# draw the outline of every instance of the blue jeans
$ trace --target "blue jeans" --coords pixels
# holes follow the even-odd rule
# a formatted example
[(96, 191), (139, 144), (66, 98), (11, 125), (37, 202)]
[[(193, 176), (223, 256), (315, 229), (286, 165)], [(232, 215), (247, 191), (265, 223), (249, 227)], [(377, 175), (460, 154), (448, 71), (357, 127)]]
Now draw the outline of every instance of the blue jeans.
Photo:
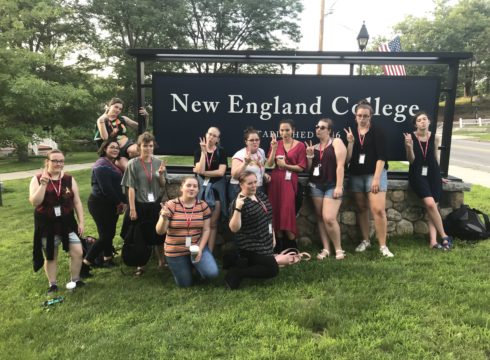
[(192, 269), (193, 267), (198, 271), (202, 278), (207, 279), (218, 277), (219, 273), (217, 264), (212, 254), (206, 246), (202, 252), (201, 261), (193, 263), (189, 255), (174, 257), (166, 257), (166, 262), (174, 277), (176, 284), (180, 287), (189, 287), (193, 285)]

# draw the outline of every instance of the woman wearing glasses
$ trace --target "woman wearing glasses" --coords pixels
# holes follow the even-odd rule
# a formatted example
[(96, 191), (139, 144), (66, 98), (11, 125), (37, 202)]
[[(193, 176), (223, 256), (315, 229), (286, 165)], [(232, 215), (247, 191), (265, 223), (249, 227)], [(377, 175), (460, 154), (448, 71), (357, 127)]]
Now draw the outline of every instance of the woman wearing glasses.
[(297, 244), (295, 240), (297, 234), (296, 217), (296, 195), (298, 191), (298, 173), (303, 171), (306, 167), (306, 156), (305, 147), (303, 143), (293, 139), (293, 133), (295, 128), (293, 120), (286, 119), (279, 122), (279, 132), (282, 139), (277, 142), (273, 132), (267, 165), (271, 166), (275, 163), (275, 167), (271, 173), (271, 181), (268, 187), (268, 196), (273, 209), (273, 224), (277, 242), (275, 252), (280, 252), (285, 249), (290, 248), (297, 248)]
[[(34, 271), (38, 271), (43, 265), (49, 282), (48, 295), (51, 295), (58, 291), (57, 280), (57, 265), (58, 247), (61, 242), (64, 251), (69, 252), (71, 280), (67, 285), (71, 289), (85, 285), (80, 279), (83, 253), (81, 242), (78, 236), (82, 236), (84, 229), (84, 217), (82, 204), (80, 200), (78, 185), (72, 176), (63, 172), (64, 162), (64, 154), (58, 150), (52, 150), (47, 155), (44, 170), (33, 177), (30, 183), (29, 200), (35, 208), (34, 215), (34, 223), (35, 227), (34, 236), (33, 261)], [(76, 213), (78, 224), (74, 217)]]
[(103, 251), (104, 261), (103, 267), (112, 267), (115, 265), (113, 261), (113, 241), (116, 231), (116, 227), (119, 215), (123, 213), (126, 207), (126, 198), (122, 190), (121, 182), (123, 175), (121, 169), (116, 166), (115, 162), (119, 155), (119, 145), (115, 139), (110, 139), (103, 142), (98, 152), (100, 158), (93, 164), (91, 182), (92, 190), (88, 200), (88, 209), (96, 224), (98, 232), (98, 240), (91, 246), (84, 259), (84, 263), (89, 266), (93, 265), (98, 255)]
[(318, 261), (330, 256), (330, 249), (329, 240), (333, 243), (335, 250), (335, 257), (338, 261), (344, 259), (345, 254), (341, 246), (340, 228), (337, 218), (341, 203), (343, 192), (344, 170), (346, 155), (346, 149), (344, 144), (341, 139), (332, 137), (333, 131), (333, 123), (331, 119), (326, 118), (319, 120), (316, 126), (316, 135), (320, 142), (314, 146), (311, 141), (306, 147), (307, 167), (310, 174), (309, 181), (309, 185), (313, 203), (316, 212), (318, 228), (323, 247), (321, 251), (317, 256)]
[(226, 180), (225, 175), (227, 167), (227, 158), (225, 150), (219, 145), (220, 135), (219, 129), (215, 127), (210, 127), (204, 137), (200, 139), (200, 148), (194, 154), (194, 160), (195, 166), (193, 170), (196, 173), (199, 184), (199, 190), (198, 199), (205, 201), (212, 210), (212, 215), (210, 221), (210, 232), (207, 244), (210, 251), (213, 252), (215, 245), (220, 215), (227, 218), (226, 193)]
[(387, 185), (387, 168), (388, 168), (385, 145), (385, 138), (381, 128), (374, 125), (371, 120), (373, 112), (371, 105), (365, 100), (361, 100), (356, 107), (355, 112), (357, 127), (354, 135), (351, 129), (344, 129), (347, 135), (348, 146), (347, 151), (347, 159), (349, 163), (350, 189), (353, 193), (358, 209), (358, 221), (363, 241), (356, 248), (356, 252), (362, 252), (371, 246), (369, 238), (369, 208), (373, 216), (375, 229), (380, 248), (381, 254), (386, 257), (394, 257), (393, 253), (386, 247), (387, 231), (387, 220), (385, 208)]
[(260, 148), (260, 139), (258, 131), (250, 127), (244, 131), (244, 140), (246, 146), (234, 154), (232, 159), (231, 176), (228, 196), (230, 202), (234, 200), (240, 191), (239, 181), (238, 180), (241, 174), (245, 171), (251, 171), (257, 176), (257, 190), (265, 194), (264, 186), (264, 182), (270, 182), (270, 176), (265, 173), (265, 165), (266, 159), (264, 150)]

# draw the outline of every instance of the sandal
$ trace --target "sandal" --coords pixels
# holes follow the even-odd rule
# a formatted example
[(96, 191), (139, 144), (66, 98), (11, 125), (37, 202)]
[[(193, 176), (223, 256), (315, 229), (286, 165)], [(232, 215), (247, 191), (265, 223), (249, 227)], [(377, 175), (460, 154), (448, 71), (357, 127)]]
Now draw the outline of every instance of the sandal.
[(441, 239), (442, 245), (446, 250), (451, 250), (451, 249), (453, 246), (453, 240), (451, 236), (447, 236)]
[(136, 268), (138, 269), (134, 272), (134, 276), (137, 277), (138, 277), (144, 274), (145, 270), (144, 268), (140, 267), (141, 268)]
[(335, 256), (336, 260), (341, 260), (345, 259), (345, 251), (341, 250), (336, 250), (336, 254)]
[(432, 244), (431, 249), (438, 250), (445, 250), (445, 247), (439, 243), (437, 243), (433, 245)]
[(320, 253), (318, 254), (317, 255), (317, 259), (320, 260), (324, 260), (325, 258), (330, 256), (330, 254), (329, 250), (325, 249), (322, 249)]
[(311, 260), (311, 255), (309, 253), (305, 252), (302, 252), (298, 254), (300, 258), (300, 260), (307, 261)]

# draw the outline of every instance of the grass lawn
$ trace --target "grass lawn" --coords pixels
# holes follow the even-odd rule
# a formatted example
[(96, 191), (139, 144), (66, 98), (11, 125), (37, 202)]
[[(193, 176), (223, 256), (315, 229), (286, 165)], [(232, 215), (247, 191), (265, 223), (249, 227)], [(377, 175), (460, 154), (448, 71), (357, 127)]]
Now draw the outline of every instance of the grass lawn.
[[(0, 268), (1, 301), (4, 310), (0, 313), (0, 354), (6, 359), (317, 359), (488, 359), (490, 355), (490, 241), (471, 244), (456, 241), (456, 248), (450, 252), (429, 251), (426, 239), (416, 237), (391, 239), (390, 249), (396, 254), (394, 259), (382, 259), (374, 247), (363, 254), (353, 253), (354, 244), (344, 244), (349, 256), (342, 263), (331, 259), (321, 262), (314, 260), (281, 270), (279, 277), (270, 281), (245, 281), (242, 289), (232, 292), (225, 289), (220, 278), (210, 283), (200, 283), (190, 289), (177, 289), (169, 271), (157, 272), (155, 260), (141, 278), (131, 277), (129, 269), (97, 270), (86, 287), (73, 293), (60, 291), (66, 298), (64, 303), (45, 309), (40, 305), (46, 298), (47, 282), (43, 273), (33, 273), (31, 264), (32, 208), (26, 198), (29, 179), (7, 182), (0, 214), (0, 257), (5, 265)], [(476, 185), (473, 192), (466, 195), (469, 204), (489, 212), (488, 197), (490, 190)], [(89, 170), (73, 173), (81, 187), (82, 199), (85, 204), (89, 190)], [(59, 281), (62, 286), (68, 281), (67, 256), (60, 255)], [(95, 225), (86, 211), (86, 234), (96, 235)]]
[[(44, 165), (45, 156), (40, 156), (38, 157), (34, 156), (30, 157), (28, 162), (19, 162), (16, 157), (0, 158), (0, 173), (4, 173), (37, 169), (42, 168)], [(87, 163), (92, 162), (96, 160), (98, 156), (95, 152), (74, 152), (66, 154), (65, 159), (67, 164), (76, 164)]]
[(471, 140), (490, 141), (490, 125), (486, 125), (481, 127), (473, 126), (469, 126), (461, 129), (456, 127), (453, 131), (453, 135), (465, 136), (471, 138)]

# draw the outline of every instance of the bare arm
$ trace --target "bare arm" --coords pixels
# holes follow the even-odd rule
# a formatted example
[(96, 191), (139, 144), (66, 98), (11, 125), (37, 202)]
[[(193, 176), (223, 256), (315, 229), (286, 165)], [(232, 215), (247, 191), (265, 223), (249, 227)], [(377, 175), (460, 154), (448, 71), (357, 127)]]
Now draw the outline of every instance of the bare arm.
[[(138, 122), (133, 120), (130, 118), (126, 116), (121, 117), (126, 121), (127, 125), (134, 129), (138, 128)], [(149, 115), (145, 108), (141, 107), (139, 111), (139, 114), (145, 117), (145, 130), (148, 126)]]
[(407, 160), (408, 160), (411, 165), (414, 162), (415, 158), (414, 152), (413, 149), (413, 140), (411, 136), (411, 134), (404, 133), (405, 141), (405, 147)]
[(128, 201), (130, 216), (131, 220), (136, 220), (137, 218), (137, 214), (135, 206), (135, 189), (132, 187), (128, 187)]
[(29, 188), (29, 200), (31, 204), (35, 207), (39, 206), (42, 202), (43, 202), (48, 182), (48, 179), (46, 178), (41, 177), (40, 182), (40, 184), (36, 176), (34, 176), (31, 180)]
[(239, 231), (241, 228), (241, 211), (243, 207), (245, 198), (243, 196), (239, 195), (236, 200), (234, 209), (231, 210), (233, 211), (229, 224), (230, 230), (235, 233)]
[(97, 122), (97, 126), (101, 139), (104, 140), (108, 139), (109, 135), (106, 128), (105, 123), (110, 120), (109, 119), (106, 113), (104, 113), (98, 118)]
[(78, 185), (75, 179), (76, 178), (72, 178), (72, 190), (74, 194), (74, 207), (75, 211), (78, 221), (78, 227), (79, 235), (82, 235), (84, 231), (84, 219), (83, 206), (81, 201), (80, 196)]
[(234, 179), (238, 179), (238, 178), (243, 171), (244, 171), (248, 164), (245, 160), (243, 161), (242, 161), (238, 159), (232, 159), (232, 161), (231, 174)]
[(336, 179), (337, 177), (336, 187), (334, 191), (334, 198), (338, 198), (342, 196), (343, 191), (344, 171), (345, 167), (345, 163), (347, 152), (346, 148), (344, 144), (341, 139), (335, 138), (332, 145), (335, 151), (336, 157), (337, 166), (336, 171)]

